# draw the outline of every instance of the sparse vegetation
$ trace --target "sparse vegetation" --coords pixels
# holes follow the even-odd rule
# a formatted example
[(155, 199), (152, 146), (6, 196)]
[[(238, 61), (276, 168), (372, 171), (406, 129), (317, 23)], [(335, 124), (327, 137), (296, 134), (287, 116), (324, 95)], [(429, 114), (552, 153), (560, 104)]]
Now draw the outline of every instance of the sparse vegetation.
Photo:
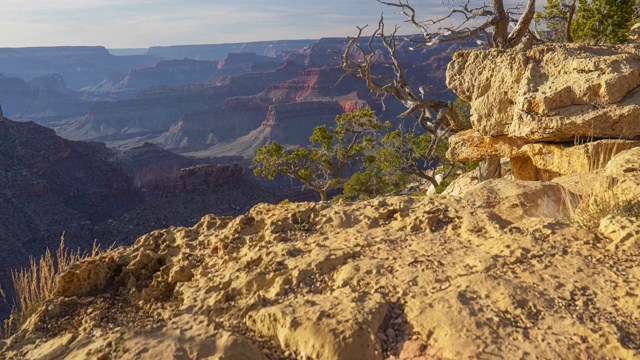
[[(354, 174), (344, 185), (344, 195), (349, 198), (366, 199), (381, 195), (398, 194), (406, 190), (409, 184), (424, 181), (433, 186), (440, 192), (454, 179), (463, 172), (469, 171), (476, 167), (478, 163), (470, 164), (454, 163), (448, 160), (445, 155), (448, 148), (448, 143), (427, 132), (417, 135), (416, 130), (406, 131), (401, 127), (384, 135), (374, 153), (364, 159), (365, 169)], [(453, 108), (463, 123), (470, 123), (470, 105), (459, 98), (453, 104)]]
[[(441, 190), (454, 178), (469, 167), (465, 164), (455, 164), (446, 159), (447, 143), (439, 140), (433, 140), (434, 136), (428, 132), (418, 136), (414, 131), (406, 131), (401, 127), (391, 131), (392, 124), (377, 122), (374, 111), (368, 109), (336, 117), (336, 128), (330, 129), (325, 126), (316, 127), (310, 139), (312, 144), (309, 148), (286, 149), (283, 145), (274, 142), (259, 149), (254, 160), (254, 173), (271, 179), (280, 174), (299, 180), (306, 186), (318, 192), (322, 201), (328, 200), (328, 191), (343, 185), (343, 199), (366, 199), (381, 195), (398, 194), (406, 190), (410, 184), (423, 181)], [(454, 107), (463, 121), (469, 121), (468, 105), (459, 99)], [(284, 205), (290, 203), (286, 200), (280, 203)]]
[(570, 211), (569, 216), (571, 221), (584, 228), (589, 229), (597, 229), (602, 219), (610, 215), (640, 219), (640, 195), (633, 197), (621, 197), (617, 192), (610, 188), (603, 191), (595, 191), (587, 195), (566, 196), (565, 201), (569, 206)]
[(303, 147), (289, 150), (275, 141), (258, 149), (254, 162), (254, 172), (257, 176), (261, 176), (273, 179), (279, 174), (301, 181), (306, 186), (314, 190), (320, 195), (321, 201), (327, 201), (329, 191), (343, 183), (346, 179), (346, 170), (364, 156), (365, 151), (373, 149), (375, 142), (374, 136), (375, 132), (390, 124), (382, 124), (375, 118), (375, 114), (370, 108), (359, 111), (345, 114), (335, 117), (335, 127), (330, 129), (325, 125), (316, 127), (310, 138), (311, 146), (307, 148)]
[(0, 338), (7, 338), (17, 330), (30, 317), (41, 307), (43, 303), (51, 297), (54, 291), (56, 275), (69, 265), (80, 260), (98, 255), (101, 251), (99, 246), (95, 242), (91, 253), (70, 250), (65, 247), (64, 238), (64, 233), (61, 238), (60, 244), (54, 258), (49, 249), (37, 260), (31, 257), (29, 267), (20, 270), (12, 271), (12, 280), (16, 295), (12, 312), (9, 318), (4, 321), (3, 328), (0, 334)]
[[(380, 195), (397, 194), (405, 190), (410, 183), (422, 180), (439, 187), (440, 183), (436, 177), (436, 173), (440, 173), (443, 178), (449, 178), (455, 171), (455, 165), (448, 161), (444, 155), (447, 149), (446, 142), (432, 141), (431, 133), (418, 136), (413, 132), (408, 132), (401, 130), (395, 130), (385, 135), (381, 140), (380, 145), (372, 155), (365, 157), (365, 170), (357, 172), (344, 184), (344, 196), (352, 198), (356, 197), (363, 199), (374, 197)], [(437, 146), (436, 152), (429, 151), (429, 146)], [(427, 157), (427, 153), (433, 156)]]
[(547, 27), (552, 32), (547, 40), (559, 42), (591, 42), (611, 44), (618, 44), (626, 41), (630, 29), (636, 19), (638, 7), (636, 0), (549, 0), (543, 11), (536, 14), (536, 23)]

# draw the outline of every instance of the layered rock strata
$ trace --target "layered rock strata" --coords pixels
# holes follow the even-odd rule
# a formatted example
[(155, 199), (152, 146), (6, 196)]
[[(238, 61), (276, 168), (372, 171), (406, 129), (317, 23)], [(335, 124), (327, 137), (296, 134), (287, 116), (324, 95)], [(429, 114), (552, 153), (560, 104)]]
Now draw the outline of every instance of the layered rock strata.
[(507, 157), (512, 159), (515, 177), (526, 180), (548, 180), (559, 175), (592, 170), (602, 167), (612, 156), (623, 150), (640, 145), (640, 44), (633, 43), (622, 46), (592, 46), (572, 44), (546, 44), (526, 49), (522, 47), (509, 50), (463, 51), (456, 54), (447, 71), (447, 83), (461, 98), (470, 103), (473, 130), (455, 135), (451, 138), (449, 156), (454, 161), (475, 161), (487, 158)]

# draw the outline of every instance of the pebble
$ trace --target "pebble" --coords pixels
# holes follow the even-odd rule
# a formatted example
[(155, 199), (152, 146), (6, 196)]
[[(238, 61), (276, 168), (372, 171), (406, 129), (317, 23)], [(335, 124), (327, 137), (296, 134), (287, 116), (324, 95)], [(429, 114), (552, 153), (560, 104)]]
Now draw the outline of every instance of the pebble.
[(378, 338), (382, 341), (387, 341), (388, 338), (387, 337), (384, 333), (380, 332), (378, 334)]
[(263, 350), (262, 348), (262, 353), (265, 355), (270, 355), (271, 353), (272, 352), (268, 349), (264, 348)]
[(387, 337), (391, 338), (389, 339), (394, 339), (396, 336), (396, 334), (394, 330), (390, 328), (388, 328), (385, 333)]

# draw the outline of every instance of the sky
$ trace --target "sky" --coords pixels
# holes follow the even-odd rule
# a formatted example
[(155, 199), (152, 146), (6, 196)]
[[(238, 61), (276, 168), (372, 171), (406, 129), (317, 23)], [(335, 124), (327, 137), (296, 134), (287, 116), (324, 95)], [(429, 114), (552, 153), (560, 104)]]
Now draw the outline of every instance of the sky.
[[(144, 48), (155, 46), (241, 42), (288, 39), (316, 39), (322, 37), (344, 37), (357, 34), (356, 25), (373, 27), (383, 12), (388, 24), (402, 23), (403, 17), (397, 14), (397, 10), (379, 3), (375, 0), (0, 0), (0, 47), (65, 46), (98, 45), (113, 49), (120, 48)], [(426, 19), (447, 13), (440, 0), (415, 0), (410, 2)], [(408, 33), (415, 32), (408, 24), (403, 24), (401, 31)]]

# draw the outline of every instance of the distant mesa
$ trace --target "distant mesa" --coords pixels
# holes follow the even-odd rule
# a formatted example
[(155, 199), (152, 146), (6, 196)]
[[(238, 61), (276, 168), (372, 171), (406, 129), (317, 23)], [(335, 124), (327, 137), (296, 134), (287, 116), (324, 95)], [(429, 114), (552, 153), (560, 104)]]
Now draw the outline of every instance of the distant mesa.
[[(275, 137), (294, 145), (305, 142), (302, 132), (284, 125), (311, 122), (315, 124), (330, 123), (337, 114), (366, 106), (378, 111), (380, 116), (392, 120), (402, 111), (402, 105), (392, 99), (383, 103), (370, 92), (362, 81), (344, 75), (338, 60), (346, 42), (341, 38), (325, 38), (316, 40), (274, 41), (248, 43), (159, 47), (150, 48), (145, 55), (114, 55), (103, 47), (0, 49), (0, 68), (7, 73), (0, 77), (0, 94), (6, 115), (19, 120), (33, 120), (54, 128), (58, 134), (68, 139), (104, 142), (110, 148), (120, 150), (130, 149), (149, 142), (178, 153), (200, 153), (250, 156), (256, 145), (267, 141), (264, 124), (277, 123)], [(444, 45), (427, 50), (407, 51), (404, 46), (397, 51), (415, 82), (443, 89), (449, 47)], [(384, 75), (393, 76), (383, 57), (374, 59), (375, 70)], [(446, 99), (454, 99), (451, 92), (435, 96)], [(384, 48), (378, 39), (371, 44), (377, 49)], [(304, 125), (305, 131), (314, 128)]]
[(252, 52), (260, 55), (272, 57), (284, 51), (302, 48), (318, 40), (282, 40), (280, 41), (265, 41), (241, 43), (214, 44), (208, 45), (190, 45), (158, 46), (150, 47), (146, 55), (155, 56), (170, 60), (181, 59), (185, 57), (198, 60), (221, 60), (230, 53), (245, 52)]

